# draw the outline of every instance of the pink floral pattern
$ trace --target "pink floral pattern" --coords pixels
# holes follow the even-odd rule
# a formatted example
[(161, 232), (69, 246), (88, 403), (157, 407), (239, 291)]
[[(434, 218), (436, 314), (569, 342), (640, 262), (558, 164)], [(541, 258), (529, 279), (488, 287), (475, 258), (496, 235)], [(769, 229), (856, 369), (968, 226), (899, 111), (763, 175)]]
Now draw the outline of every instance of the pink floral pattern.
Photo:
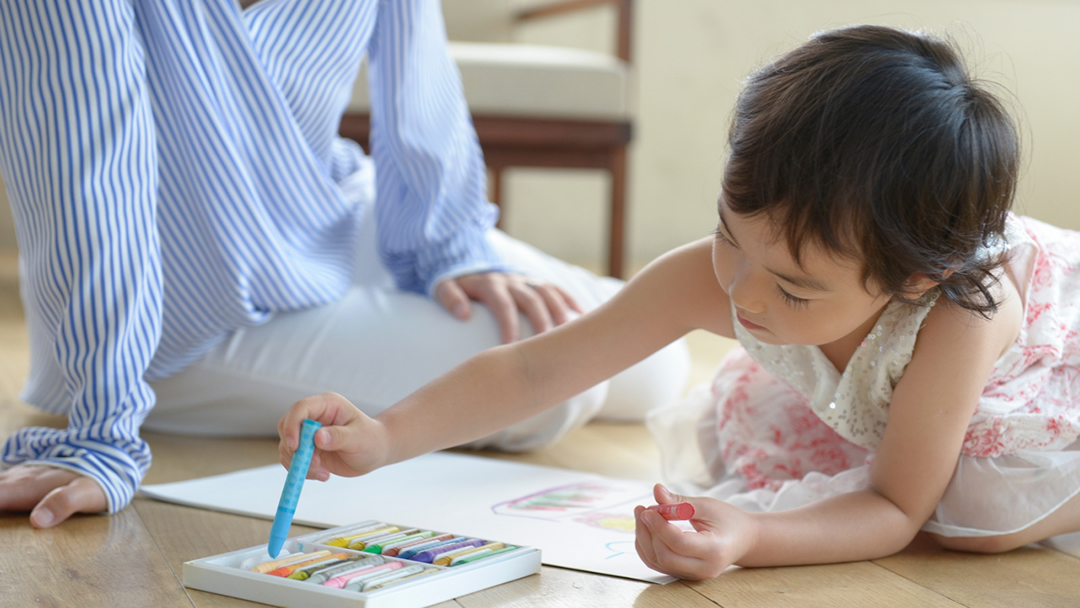
[(1018, 218), (1036, 247), (1031, 255), (1025, 320), (1016, 343), (998, 362), (989, 379), (967, 432), (962, 451), (967, 456), (991, 458), (1024, 450), (1049, 451), (1061, 450), (1080, 438), (1080, 344), (1077, 339), (1080, 334), (1080, 235), (1027, 218)]
[(738, 348), (726, 358), (713, 382), (713, 396), (717, 399), (719, 442), (722, 460), (728, 473), (743, 477), (748, 490), (763, 488), (776, 491), (785, 481), (802, 479), (806, 474), (815, 471), (831, 475), (865, 463), (869, 452), (841, 437), (815, 414), (804, 397), (784, 383), (776, 379), (745, 353), (744, 349)]
[[(1016, 343), (996, 363), (966, 434), (961, 453), (971, 457), (992, 458), (1025, 450), (1058, 451), (1080, 438), (1080, 235), (1027, 218), (1012, 217), (1033, 242), (1014, 248), (1011, 266), (1021, 286), (1026, 283), (1025, 320)], [(764, 369), (739, 347), (724, 360), (713, 382), (719, 450), (728, 474), (744, 478), (747, 489), (778, 489), (785, 481), (801, 479), (811, 471), (831, 475), (868, 463), (873, 452), (846, 440), (814, 413), (805, 397)]]

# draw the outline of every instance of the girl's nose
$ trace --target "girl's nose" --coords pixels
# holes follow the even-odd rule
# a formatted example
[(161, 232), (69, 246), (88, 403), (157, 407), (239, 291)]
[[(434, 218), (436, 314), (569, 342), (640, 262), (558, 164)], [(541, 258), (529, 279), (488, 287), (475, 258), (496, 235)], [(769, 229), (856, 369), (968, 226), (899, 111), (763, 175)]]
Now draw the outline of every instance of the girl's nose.
[(764, 289), (765, 285), (759, 273), (755, 273), (743, 264), (735, 273), (728, 291), (729, 296), (736, 307), (751, 313), (761, 313), (765, 311)]

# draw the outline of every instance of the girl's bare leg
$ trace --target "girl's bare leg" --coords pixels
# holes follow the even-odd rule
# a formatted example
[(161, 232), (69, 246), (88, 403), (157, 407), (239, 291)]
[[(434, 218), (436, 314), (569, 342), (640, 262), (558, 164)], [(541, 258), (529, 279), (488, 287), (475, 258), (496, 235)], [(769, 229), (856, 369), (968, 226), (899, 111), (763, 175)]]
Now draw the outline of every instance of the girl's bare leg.
[(1077, 495), (1046, 517), (1029, 527), (1014, 533), (995, 536), (979, 537), (946, 537), (934, 534), (930, 535), (943, 547), (951, 550), (983, 553), (1001, 553), (1057, 535), (1080, 531), (1080, 495)]

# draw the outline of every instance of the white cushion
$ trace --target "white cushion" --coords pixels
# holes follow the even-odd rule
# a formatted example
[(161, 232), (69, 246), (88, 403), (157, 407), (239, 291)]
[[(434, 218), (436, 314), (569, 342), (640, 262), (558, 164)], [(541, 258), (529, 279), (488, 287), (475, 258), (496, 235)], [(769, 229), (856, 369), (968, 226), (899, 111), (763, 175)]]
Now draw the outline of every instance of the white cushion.
[[(595, 52), (561, 47), (514, 44), (449, 42), (448, 49), (461, 71), (465, 95), (470, 109), (474, 114), (553, 118), (620, 120), (629, 118), (631, 110), (629, 91), (629, 68), (625, 63), (614, 57)], [(348, 108), (349, 112), (367, 112), (369, 108), (366, 73), (361, 73), (357, 80)]]

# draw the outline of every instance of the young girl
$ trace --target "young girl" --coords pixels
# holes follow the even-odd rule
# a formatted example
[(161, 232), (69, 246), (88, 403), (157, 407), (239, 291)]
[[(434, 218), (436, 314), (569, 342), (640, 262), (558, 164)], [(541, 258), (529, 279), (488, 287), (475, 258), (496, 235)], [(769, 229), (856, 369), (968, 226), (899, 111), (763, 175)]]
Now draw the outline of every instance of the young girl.
[[(742, 347), (724, 361), (708, 394), (699, 394), (652, 420), (665, 450), (690, 444), (717, 475), (709, 497), (682, 498), (657, 485), (654, 498), (661, 504), (687, 500), (695, 506), (694, 532), (684, 532), (654, 512), (637, 507), (637, 552), (650, 567), (682, 578), (717, 577), (728, 565), (773, 566), (874, 559), (899, 551), (923, 528), (948, 549), (1002, 551), (1080, 528), (1080, 384), (1079, 235), (1009, 214), (1018, 166), (1016, 130), (1000, 103), (967, 76), (956, 53), (943, 41), (882, 27), (853, 27), (818, 35), (751, 76), (735, 108), (715, 236), (676, 249), (645, 268), (614, 300), (579, 320), (524, 342), (491, 349), (371, 419), (334, 394), (299, 401), (280, 423), (282, 462), (288, 465), (303, 417), (322, 421), (310, 476), (356, 475), (433, 450), (458, 445), (518, 422), (628, 367), (695, 328), (738, 339)], [(671, 435), (680, 419), (705, 432)]]

